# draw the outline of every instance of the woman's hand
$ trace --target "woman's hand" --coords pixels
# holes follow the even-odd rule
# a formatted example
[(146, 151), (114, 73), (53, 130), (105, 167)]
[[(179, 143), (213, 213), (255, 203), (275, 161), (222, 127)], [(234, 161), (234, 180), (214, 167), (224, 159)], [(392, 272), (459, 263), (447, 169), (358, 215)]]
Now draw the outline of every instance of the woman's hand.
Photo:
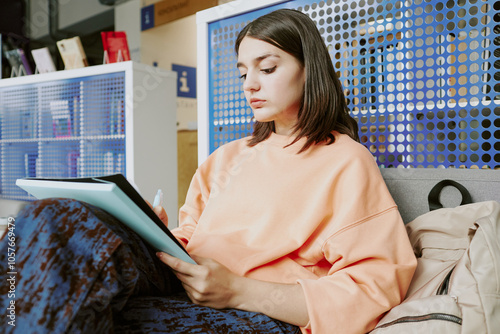
[(215, 260), (201, 257), (192, 257), (198, 265), (188, 263), (164, 253), (159, 252), (157, 255), (161, 261), (170, 267), (182, 283), (187, 294), (193, 303), (214, 308), (227, 308), (236, 307), (234, 300), (237, 291), (236, 284), (240, 277), (236, 275)]
[(151, 203), (147, 200), (145, 200), (148, 205), (152, 208), (155, 213), (160, 219), (167, 228), (168, 228), (168, 217), (166, 212), (164, 208), (160, 205), (153, 207)]
[(170, 267), (182, 283), (189, 297), (193, 303), (214, 308), (234, 308), (254, 312), (260, 312), (276, 319), (300, 326), (305, 326), (309, 320), (304, 293), (299, 284), (287, 284), (267, 282), (239, 276), (233, 273), (221, 264), (214, 260), (196, 256), (192, 257), (198, 265), (188, 263), (160, 251), (157, 255), (161, 261)]
[(167, 214), (165, 210), (161, 205), (154, 207), (153, 210), (163, 223), (168, 229), (168, 218)]

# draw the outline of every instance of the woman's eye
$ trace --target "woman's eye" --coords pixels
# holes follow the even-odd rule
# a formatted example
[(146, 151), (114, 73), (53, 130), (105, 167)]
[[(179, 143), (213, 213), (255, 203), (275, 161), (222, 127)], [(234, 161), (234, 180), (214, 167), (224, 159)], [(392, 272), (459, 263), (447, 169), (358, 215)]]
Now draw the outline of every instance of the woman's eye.
[(261, 71), (266, 74), (269, 74), (274, 72), (276, 68), (276, 66), (272, 66), (274, 67), (262, 69)]
[(246, 74), (242, 74), (241, 76), (240, 74), (240, 79), (243, 80), (247, 79), (246, 78)]

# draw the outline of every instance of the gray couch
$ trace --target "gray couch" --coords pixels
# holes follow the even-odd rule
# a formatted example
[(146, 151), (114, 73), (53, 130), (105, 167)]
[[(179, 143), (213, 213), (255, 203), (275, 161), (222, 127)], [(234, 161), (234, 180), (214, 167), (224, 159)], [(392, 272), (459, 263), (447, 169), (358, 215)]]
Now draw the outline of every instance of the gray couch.
[[(477, 202), (489, 200), (495, 200), (500, 202), (500, 170), (455, 169), (421, 169), (383, 168), (381, 172), (392, 195), (398, 206), (405, 223), (408, 223), (418, 216), (429, 211), (427, 197), (433, 186), (443, 179), (451, 179), (458, 182), (468, 189), (472, 197), (473, 202)], [(458, 190), (453, 187), (445, 187), (441, 194), (440, 200), (444, 207), (453, 207), (459, 205), (461, 201), (461, 195)]]
[[(405, 223), (409, 222), (419, 215), (429, 211), (427, 197), (430, 190), (435, 184), (444, 179), (452, 179), (462, 184), (468, 189), (472, 196), (474, 202), (489, 200), (495, 200), (500, 202), (500, 170), (454, 169), (432, 169), (414, 168), (410, 169), (396, 168), (382, 168), (381, 171), (386, 183), (398, 206)], [(445, 187), (442, 193), (441, 201), (445, 207), (451, 207), (459, 205), (461, 201), (461, 195), (457, 190), (451, 187)], [(0, 217), (5, 217), (15, 215), (27, 202), (0, 200)]]

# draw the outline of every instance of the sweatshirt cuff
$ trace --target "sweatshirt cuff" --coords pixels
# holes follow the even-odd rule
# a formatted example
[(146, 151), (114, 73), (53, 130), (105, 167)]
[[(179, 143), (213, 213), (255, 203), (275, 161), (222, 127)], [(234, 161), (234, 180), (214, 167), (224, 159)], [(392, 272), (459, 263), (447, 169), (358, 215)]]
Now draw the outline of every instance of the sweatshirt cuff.
[[(309, 316), (309, 320), (307, 324), (303, 327), (299, 327), (302, 329), (304, 329), (307, 331), (305, 332), (310, 332), (311, 328), (311, 324), (310, 315)], [(301, 282), (303, 281), (303, 279), (299, 279), (295, 282), (298, 283), (300, 285), (304, 293), (305, 293), (304, 287), (303, 286)], [(306, 299), (306, 307), (309, 313), (310, 308), (308, 304), (307, 297)], [(303, 330), (302, 332), (304, 332)]]

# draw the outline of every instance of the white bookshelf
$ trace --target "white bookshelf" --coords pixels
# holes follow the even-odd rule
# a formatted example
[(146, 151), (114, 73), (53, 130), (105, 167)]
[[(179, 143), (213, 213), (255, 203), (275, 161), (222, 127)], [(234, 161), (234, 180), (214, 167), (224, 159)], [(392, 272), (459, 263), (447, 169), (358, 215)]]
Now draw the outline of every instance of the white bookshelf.
[(177, 224), (177, 141), (176, 118), (176, 73), (132, 62), (117, 63), (29, 76), (0, 80), (0, 200), (31, 201), (32, 197), (15, 185), (16, 178), (28, 177), (64, 178), (69, 177), (88, 177), (122, 172), (130, 182), (136, 185), (141, 194), (151, 202), (159, 187), (165, 193), (164, 206), (169, 216), (172, 227)]

